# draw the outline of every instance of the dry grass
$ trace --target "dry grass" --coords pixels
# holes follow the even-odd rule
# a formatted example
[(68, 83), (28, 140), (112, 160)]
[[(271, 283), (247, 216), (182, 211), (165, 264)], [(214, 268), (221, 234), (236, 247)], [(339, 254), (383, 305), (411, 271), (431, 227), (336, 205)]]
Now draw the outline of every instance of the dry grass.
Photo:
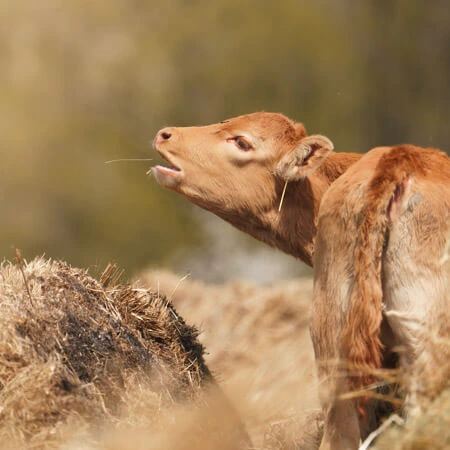
[[(62, 263), (38, 259), (28, 264), (3, 264), (0, 269), (0, 440), (2, 448), (58, 448), (84, 450), (169, 449), (230, 450), (240, 448), (272, 450), (318, 450), (323, 425), (317, 398), (317, 386), (308, 326), (312, 289), (311, 279), (288, 281), (264, 288), (242, 283), (218, 286), (187, 280), (169, 273), (154, 271), (146, 272), (132, 285), (118, 286), (118, 272), (110, 266), (97, 282), (85, 272)], [(450, 366), (447, 341), (430, 336), (430, 342), (443, 357), (440, 372), (422, 381), (416, 400), (426, 411), (400, 428), (390, 428), (377, 439), (376, 449), (444, 449), (450, 446)], [(164, 291), (186, 320), (203, 330), (198, 340), (197, 329), (187, 325), (164, 295)], [(204, 356), (203, 345), (209, 350)]]
[[(4, 263), (0, 270), (0, 440), (3, 449), (7, 444), (12, 448), (52, 448), (68, 442), (82, 440), (85, 445), (101, 445), (98, 436), (105, 427), (111, 432), (137, 427), (155, 431), (165, 423), (177, 424), (175, 413), (168, 413), (188, 403), (193, 414), (204, 414), (220, 407), (224, 417), (229, 419), (238, 434), (241, 430), (232, 410), (216, 385), (203, 359), (203, 346), (198, 342), (196, 329), (187, 325), (165, 298), (146, 290), (114, 285), (115, 272), (109, 268), (99, 282), (88, 276), (85, 271), (74, 269), (63, 263), (38, 259), (25, 266)], [(218, 433), (214, 436), (206, 420), (200, 427), (193, 427), (191, 435), (197, 440), (207, 430), (212, 440), (219, 436), (226, 449), (227, 441)]]
[(449, 323), (442, 323), (441, 327), (436, 327), (435, 332), (423, 334), (422, 339), (427, 343), (426, 347), (432, 356), (433, 360), (438, 363), (438, 368), (429, 365), (429, 358), (419, 359), (418, 364), (414, 368), (414, 372), (402, 375), (401, 382), (412, 387), (412, 398), (407, 399), (413, 413), (405, 423), (403, 427), (393, 427), (386, 433), (380, 437), (376, 444), (375, 449), (382, 450), (442, 450), (450, 448), (450, 342), (448, 338), (450, 334)]
[(207, 349), (206, 360), (208, 365), (216, 375), (222, 387), (238, 409), (257, 448), (289, 449), (300, 448), (316, 448), (322, 425), (318, 417), (319, 406), (313, 352), (308, 328), (312, 293), (312, 279), (303, 279), (280, 282), (270, 287), (259, 287), (241, 282), (224, 285), (209, 285), (188, 279), (180, 282), (181, 277), (162, 271), (149, 271), (138, 277), (141, 284), (166, 293), (185, 319), (202, 330), (200, 340)]
[(384, 434), (379, 439), (374, 447), (374, 450), (446, 450), (450, 448), (450, 387), (439, 394), (427, 407), (423, 414), (418, 417), (406, 422), (404, 426), (400, 427), (392, 427)]

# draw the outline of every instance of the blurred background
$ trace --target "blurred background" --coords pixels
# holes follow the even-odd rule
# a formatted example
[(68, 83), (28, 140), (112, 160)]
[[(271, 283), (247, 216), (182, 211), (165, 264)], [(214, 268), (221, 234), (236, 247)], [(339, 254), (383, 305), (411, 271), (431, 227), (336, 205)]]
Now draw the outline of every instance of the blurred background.
[[(0, 257), (13, 259), (12, 245), (19, 247), (27, 260), (42, 254), (84, 267), (103, 267), (109, 260), (121, 264), (131, 276), (147, 266), (166, 267), (211, 281), (223, 281), (237, 277), (266, 282), (305, 273), (306, 265), (261, 245), (158, 185), (145, 172), (158, 161), (149, 144), (157, 130), (167, 125), (199, 125), (258, 110), (281, 112), (305, 124), (310, 133), (324, 133), (333, 140), (337, 151), (365, 152), (375, 145), (407, 142), (449, 150), (450, 136), (450, 11), (447, 2), (404, 0), (391, 1), (295, 0), (151, 0), (144, 2), (125, 0), (5, 0), (0, 3), (0, 108), (1, 152), (0, 175)], [(104, 163), (122, 158), (155, 158), (155, 161)]]

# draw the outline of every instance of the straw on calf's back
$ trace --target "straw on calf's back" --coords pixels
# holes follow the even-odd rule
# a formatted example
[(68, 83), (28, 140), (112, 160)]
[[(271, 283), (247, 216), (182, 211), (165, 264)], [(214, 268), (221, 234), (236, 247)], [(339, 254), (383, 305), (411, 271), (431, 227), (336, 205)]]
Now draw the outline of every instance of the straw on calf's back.
[[(62, 443), (67, 436), (68, 423), (73, 425), (71, 431), (91, 429), (99, 425), (116, 424), (127, 414), (133, 414), (133, 402), (142, 401), (145, 405), (142, 416), (130, 418), (131, 423), (157, 423), (166, 410), (181, 402), (192, 401), (199, 406), (208, 404), (206, 393), (213, 392), (221, 396), (203, 359), (203, 348), (197, 339), (198, 330), (187, 325), (166, 299), (150, 291), (129, 286), (113, 286), (113, 272), (106, 271), (99, 282), (87, 275), (86, 271), (72, 268), (64, 263), (36, 259), (24, 268), (28, 293), (18, 266), (4, 262), (0, 270), (0, 440), (5, 446), (8, 441), (21, 448), (55, 446)], [(242, 430), (236, 418), (234, 425), (239, 434)], [(222, 397), (223, 409), (231, 408)]]

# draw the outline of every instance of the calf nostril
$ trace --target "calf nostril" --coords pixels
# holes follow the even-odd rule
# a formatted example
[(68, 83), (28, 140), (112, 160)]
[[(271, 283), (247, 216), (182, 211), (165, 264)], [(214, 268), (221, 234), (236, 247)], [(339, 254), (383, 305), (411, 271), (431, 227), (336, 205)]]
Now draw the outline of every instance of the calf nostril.
[(171, 132), (166, 130), (167, 131), (162, 131), (160, 135), (165, 140), (171, 139), (169, 138), (173, 135), (172, 134)]

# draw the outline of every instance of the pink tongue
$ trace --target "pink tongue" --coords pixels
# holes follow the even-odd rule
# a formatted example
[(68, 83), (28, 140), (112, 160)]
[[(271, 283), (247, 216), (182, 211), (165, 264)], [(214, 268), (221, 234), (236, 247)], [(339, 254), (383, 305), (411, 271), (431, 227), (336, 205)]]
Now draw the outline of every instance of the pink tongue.
[(179, 171), (179, 170), (172, 168), (162, 166), (158, 165), (154, 168), (163, 173), (171, 174), (180, 172)]

